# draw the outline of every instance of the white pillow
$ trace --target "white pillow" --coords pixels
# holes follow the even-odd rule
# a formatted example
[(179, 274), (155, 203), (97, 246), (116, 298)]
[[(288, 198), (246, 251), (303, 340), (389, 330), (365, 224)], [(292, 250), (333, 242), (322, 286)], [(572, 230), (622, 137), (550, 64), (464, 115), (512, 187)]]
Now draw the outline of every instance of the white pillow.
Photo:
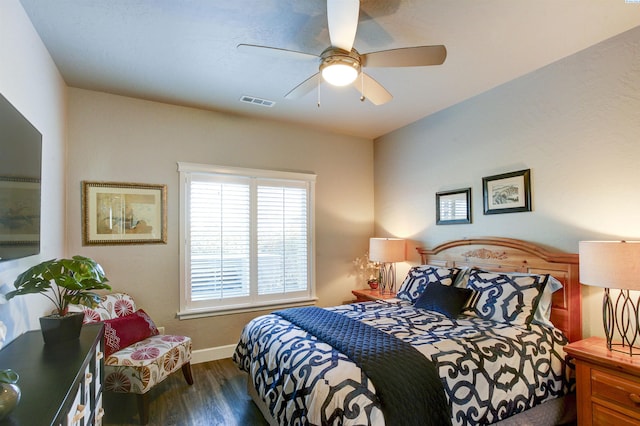
[[(562, 282), (550, 275), (544, 288), (534, 315), (533, 322), (550, 327), (554, 327), (550, 319), (552, 304), (552, 297), (553, 293), (563, 288)], [(454, 285), (458, 287), (467, 287), (467, 284), (471, 271), (480, 270), (479, 268), (461, 268), (461, 272), (457, 276)], [(524, 276), (541, 275), (521, 272), (508, 272), (509, 275), (518, 276)], [(488, 273), (493, 271), (484, 271)]]
[(550, 275), (527, 274), (529, 275), (488, 272), (477, 270), (471, 271), (467, 285), (468, 288), (474, 291), (464, 311), (469, 315), (492, 321), (524, 326), (530, 324), (533, 320), (545, 287)]

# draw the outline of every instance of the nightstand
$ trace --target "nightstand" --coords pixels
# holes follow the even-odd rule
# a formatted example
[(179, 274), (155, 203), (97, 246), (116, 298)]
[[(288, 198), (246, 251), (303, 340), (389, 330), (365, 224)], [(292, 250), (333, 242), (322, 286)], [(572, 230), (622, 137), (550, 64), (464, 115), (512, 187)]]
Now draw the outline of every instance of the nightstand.
[(391, 299), (396, 297), (396, 293), (381, 293), (379, 289), (360, 289), (358, 290), (352, 290), (352, 294), (356, 297), (356, 302), (364, 302), (369, 301), (380, 300)]
[(608, 351), (604, 338), (592, 337), (572, 343), (565, 347), (565, 352), (575, 359), (576, 371), (578, 425), (610, 425), (623, 426), (640, 424), (640, 356), (632, 357), (626, 354), (615, 351)]

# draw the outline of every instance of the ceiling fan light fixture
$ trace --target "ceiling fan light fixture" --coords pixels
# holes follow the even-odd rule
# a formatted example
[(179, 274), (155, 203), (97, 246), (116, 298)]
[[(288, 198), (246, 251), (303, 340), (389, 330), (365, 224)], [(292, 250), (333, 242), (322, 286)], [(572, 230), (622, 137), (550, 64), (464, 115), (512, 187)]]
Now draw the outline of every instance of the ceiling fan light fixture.
[(358, 75), (358, 71), (350, 65), (342, 64), (333, 64), (323, 68), (322, 71), (322, 76), (324, 80), (331, 84), (335, 86), (345, 86), (350, 84), (356, 79)]
[(356, 53), (336, 53), (336, 49), (325, 51), (322, 57), (322, 62), (320, 66), (321, 74), (324, 80), (335, 86), (345, 86), (350, 84), (356, 79), (360, 72), (361, 67), (359, 58)]

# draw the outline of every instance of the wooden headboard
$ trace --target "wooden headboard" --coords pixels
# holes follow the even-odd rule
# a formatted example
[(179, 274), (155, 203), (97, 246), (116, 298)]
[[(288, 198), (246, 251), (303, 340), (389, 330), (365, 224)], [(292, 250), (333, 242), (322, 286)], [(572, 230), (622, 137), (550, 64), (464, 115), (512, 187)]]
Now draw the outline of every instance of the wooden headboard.
[(507, 272), (512, 271), (552, 275), (563, 284), (563, 289), (556, 291), (553, 296), (551, 320), (556, 327), (562, 330), (571, 342), (580, 340), (582, 335), (581, 316), (581, 292), (579, 278), (579, 258), (577, 254), (554, 252), (534, 244), (516, 239), (489, 237), (480, 237), (446, 242), (430, 250), (418, 247), (422, 263), (436, 266), (459, 267), (476, 267), (491, 271), (500, 271)]

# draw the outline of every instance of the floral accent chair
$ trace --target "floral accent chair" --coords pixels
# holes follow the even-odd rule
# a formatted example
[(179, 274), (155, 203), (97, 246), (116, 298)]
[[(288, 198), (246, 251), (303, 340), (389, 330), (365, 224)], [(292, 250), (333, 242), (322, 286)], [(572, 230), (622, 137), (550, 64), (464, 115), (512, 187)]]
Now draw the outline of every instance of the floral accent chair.
[(189, 386), (193, 384), (190, 362), (192, 355), (192, 345), (190, 337), (173, 335), (161, 335), (152, 320), (142, 309), (137, 309), (133, 297), (124, 293), (113, 293), (102, 297), (102, 302), (94, 309), (78, 305), (70, 306), (70, 311), (85, 312), (84, 323), (104, 322), (105, 326), (104, 345), (105, 349), (104, 386), (107, 391), (138, 394), (138, 409), (141, 424), (148, 424), (149, 403), (146, 392), (180, 368)]

